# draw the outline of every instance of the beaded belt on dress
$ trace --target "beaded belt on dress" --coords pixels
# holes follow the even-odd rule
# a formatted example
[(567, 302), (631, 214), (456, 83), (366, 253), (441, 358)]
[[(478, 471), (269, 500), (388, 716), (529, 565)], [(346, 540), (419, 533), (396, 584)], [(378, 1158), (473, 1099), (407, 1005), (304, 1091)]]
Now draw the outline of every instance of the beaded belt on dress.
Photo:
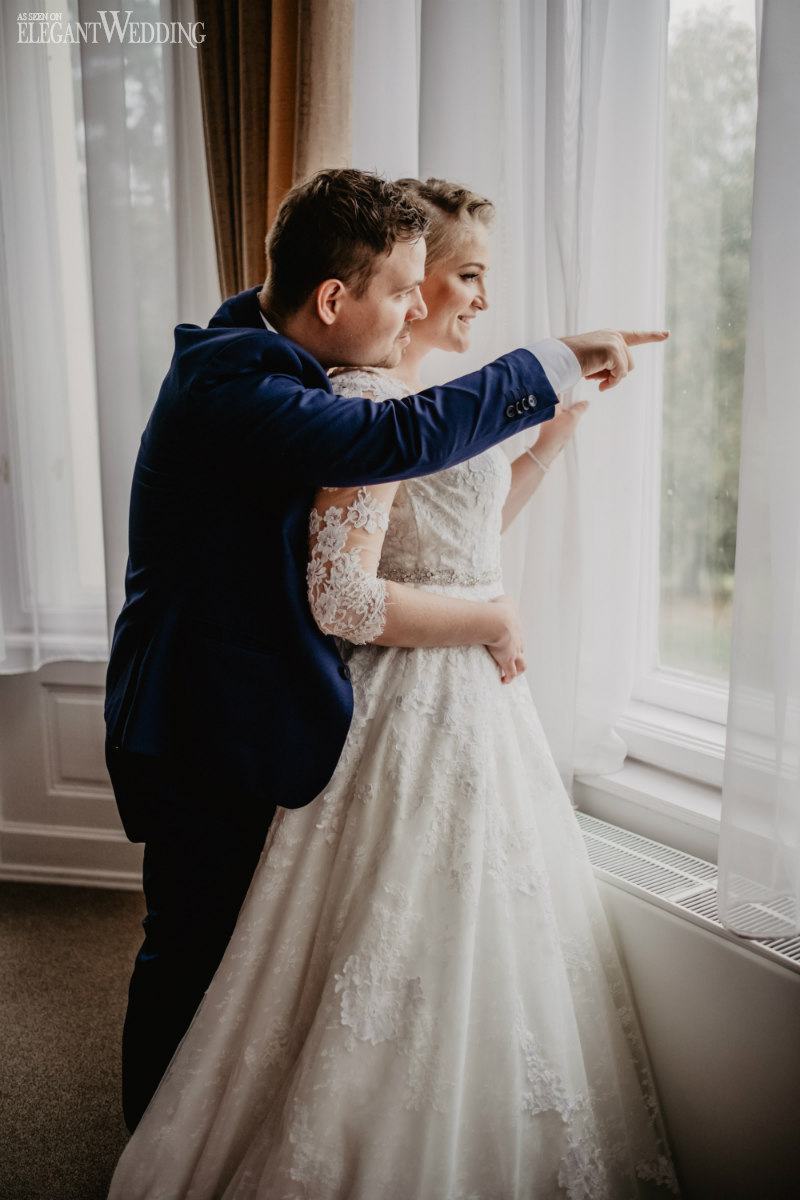
[(501, 583), (502, 579), (500, 572), (496, 570), (488, 570), (472, 574), (451, 569), (414, 569), (406, 571), (391, 569), (385, 572), (381, 570), (381, 577), (394, 582), (439, 585), (452, 585), (471, 586), (481, 584)]

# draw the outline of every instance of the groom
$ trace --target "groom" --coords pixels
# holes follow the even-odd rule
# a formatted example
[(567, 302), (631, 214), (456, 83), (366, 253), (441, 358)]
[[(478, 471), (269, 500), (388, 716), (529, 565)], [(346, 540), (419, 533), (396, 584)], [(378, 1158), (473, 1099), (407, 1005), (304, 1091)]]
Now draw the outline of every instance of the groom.
[[(369, 173), (324, 171), (288, 193), (268, 237), (268, 282), (225, 302), (206, 328), (177, 326), (174, 356), (141, 442), (133, 477), (125, 604), (116, 625), (107, 677), (107, 761), (125, 831), (133, 841), (144, 841), (145, 940), (135, 963), (123, 1040), (123, 1101), (127, 1125), (135, 1127), (224, 952), (277, 804), (295, 808), (309, 803), (326, 785), (341, 751), (353, 709), (348, 670), (310, 616), (305, 593), (308, 517), (316, 485), (341, 486), (407, 478), (441, 470), (553, 415), (557, 392), (586, 374), (612, 387), (633, 365), (626, 345), (656, 339), (656, 335), (596, 334), (541, 343), (537, 351), (518, 350), (445, 387), (385, 404), (335, 397), (324, 370), (334, 365), (398, 365), (411, 322), (427, 312), (418, 289), (424, 274), (426, 217), (399, 190)], [(515, 619), (508, 606), (498, 605), (495, 650), (514, 635)]]

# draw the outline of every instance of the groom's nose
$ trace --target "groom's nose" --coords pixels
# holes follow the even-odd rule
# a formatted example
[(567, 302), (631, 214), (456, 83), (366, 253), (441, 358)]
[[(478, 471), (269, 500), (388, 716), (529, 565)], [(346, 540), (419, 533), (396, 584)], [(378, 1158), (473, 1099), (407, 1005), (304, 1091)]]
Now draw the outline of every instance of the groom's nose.
[(410, 299), (410, 303), (406, 319), (409, 321), (420, 319), (424, 319), (427, 315), (428, 310), (421, 294), (420, 288), (416, 287), (411, 294)]

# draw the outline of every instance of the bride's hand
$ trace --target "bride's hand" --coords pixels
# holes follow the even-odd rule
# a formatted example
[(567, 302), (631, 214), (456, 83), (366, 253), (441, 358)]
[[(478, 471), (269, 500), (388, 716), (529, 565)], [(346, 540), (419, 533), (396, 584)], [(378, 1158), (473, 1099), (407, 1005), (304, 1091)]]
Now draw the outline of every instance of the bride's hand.
[(501, 674), (501, 682), (509, 683), (526, 669), (522, 629), (516, 602), (509, 596), (503, 595), (490, 602), (497, 608), (498, 626), (497, 636), (487, 643), (487, 648), (497, 664)]
[(573, 436), (580, 419), (589, 407), (589, 401), (577, 401), (567, 408), (562, 403), (556, 410), (552, 419), (539, 425), (540, 433), (533, 447), (536, 454), (549, 466)]

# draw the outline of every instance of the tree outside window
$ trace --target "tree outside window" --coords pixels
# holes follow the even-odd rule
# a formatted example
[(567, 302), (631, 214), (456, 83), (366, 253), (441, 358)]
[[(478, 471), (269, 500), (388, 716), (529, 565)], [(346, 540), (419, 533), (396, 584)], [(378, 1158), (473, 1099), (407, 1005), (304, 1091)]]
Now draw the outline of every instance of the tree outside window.
[(662, 438), (659, 655), (660, 666), (727, 681), (729, 666), (734, 576), (742, 396), (747, 311), (756, 101), (756, 65), (754, 12), (748, 22), (745, 5), (692, 6), (681, 13), (674, 4), (670, 26), (667, 230), (667, 319), (672, 336), (666, 349)]

